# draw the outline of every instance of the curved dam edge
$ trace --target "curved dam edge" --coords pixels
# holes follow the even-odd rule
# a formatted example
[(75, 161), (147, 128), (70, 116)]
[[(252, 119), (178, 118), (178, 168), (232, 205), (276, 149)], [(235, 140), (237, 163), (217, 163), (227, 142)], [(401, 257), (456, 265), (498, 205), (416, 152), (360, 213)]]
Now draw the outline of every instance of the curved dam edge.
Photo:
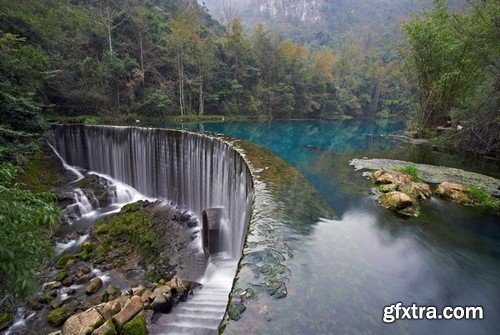
[[(260, 313), (261, 304), (256, 297), (262, 296), (261, 301), (284, 298), (287, 294), (286, 284), (291, 273), (285, 262), (293, 256), (293, 251), (281, 237), (281, 229), (295, 229), (307, 234), (319, 218), (334, 218), (334, 213), (309, 182), (296, 170), (280, 158), (253, 143), (224, 136), (169, 129), (109, 126), (55, 125), (53, 129), (55, 147), (68, 164), (103, 173), (134, 187), (147, 196), (164, 197), (178, 205), (195, 213), (201, 220), (201, 212), (207, 208), (222, 206), (228, 208), (228, 220), (232, 222), (230, 236), (233, 241), (228, 247), (237, 265), (224, 315), (217, 327), (219, 333), (242, 333), (238, 321), (246, 309), (252, 320), (257, 314), (265, 327), (266, 317)], [(300, 222), (290, 228), (289, 222)], [(119, 160), (124, 164), (116, 164)]]

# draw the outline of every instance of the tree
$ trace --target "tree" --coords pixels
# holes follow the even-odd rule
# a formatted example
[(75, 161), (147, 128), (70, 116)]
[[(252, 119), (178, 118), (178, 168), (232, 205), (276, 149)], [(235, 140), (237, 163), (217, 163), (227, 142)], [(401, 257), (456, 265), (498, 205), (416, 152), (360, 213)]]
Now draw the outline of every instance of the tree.
[(404, 35), (406, 39), (406, 45), (405, 62), (407, 79), (417, 96), (418, 108), (416, 122), (419, 129), (430, 129), (443, 124), (450, 119), (452, 108), (457, 106), (468, 94), (480, 70), (473, 58), (470, 41), (461, 37), (454, 28), (453, 17), (448, 10), (443, 0), (435, 0), (433, 9), (422, 17), (415, 17), (404, 25)]

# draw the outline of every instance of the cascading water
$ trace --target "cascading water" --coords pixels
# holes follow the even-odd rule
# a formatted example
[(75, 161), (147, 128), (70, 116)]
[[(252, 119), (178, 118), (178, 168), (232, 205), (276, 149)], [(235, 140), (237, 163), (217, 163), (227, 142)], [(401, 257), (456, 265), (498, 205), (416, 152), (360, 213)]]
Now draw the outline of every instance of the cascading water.
[(203, 135), (171, 130), (104, 126), (65, 125), (54, 127), (54, 147), (68, 164), (107, 175), (147, 196), (168, 199), (182, 208), (189, 209), (200, 219), (204, 210), (210, 208), (222, 208), (219, 248), (221, 252), (211, 256), (204, 277), (200, 279), (204, 286), (193, 298), (176, 309), (171, 314), (163, 316), (152, 329), (152, 333), (167, 334), (174, 332), (193, 334), (206, 334), (215, 333), (224, 314), (246, 234), (251, 208), (253, 189), (251, 174), (242, 156), (227, 143), (219, 139)]
[(88, 198), (81, 189), (77, 188), (74, 190), (75, 194), (75, 202), (79, 209), (80, 215), (84, 215), (92, 211), (93, 210), (93, 206), (90, 202)]

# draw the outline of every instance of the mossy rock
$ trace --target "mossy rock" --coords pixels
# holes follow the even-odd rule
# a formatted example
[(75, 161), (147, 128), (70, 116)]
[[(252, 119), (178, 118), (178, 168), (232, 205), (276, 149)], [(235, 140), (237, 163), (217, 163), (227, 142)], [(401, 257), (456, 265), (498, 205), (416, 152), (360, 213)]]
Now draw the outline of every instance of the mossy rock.
[(9, 327), (12, 323), (12, 315), (7, 313), (0, 313), (0, 331), (1, 331)]
[(63, 268), (67, 266), (68, 261), (72, 260), (75, 258), (74, 255), (64, 255), (58, 259), (56, 263), (56, 267), (61, 268)]
[(61, 271), (56, 275), (55, 280), (58, 281), (62, 281), (69, 276), (67, 275), (69, 274), (67, 269), (65, 269)]
[(115, 327), (111, 319), (110, 319), (107, 321), (93, 332), (92, 334), (95, 335), (117, 335), (117, 332)]
[(55, 309), (48, 313), (48, 318), (50, 323), (55, 326), (59, 326), (63, 324), (69, 317), (69, 310), (65, 307), (61, 307), (56, 309)]
[(246, 309), (245, 305), (241, 302), (235, 301), (231, 301), (227, 309), (227, 312), (230, 319), (236, 321), (240, 319), (242, 314)]
[(85, 242), (81, 247), (81, 251), (79, 254), (79, 256), (81, 259), (86, 261), (92, 258), (94, 250), (95, 250), (95, 246), (93, 243), (89, 242)]
[(119, 334), (126, 335), (143, 335), (147, 334), (147, 330), (145, 317), (143, 313), (140, 313), (137, 315), (130, 321), (124, 325), (121, 333)]

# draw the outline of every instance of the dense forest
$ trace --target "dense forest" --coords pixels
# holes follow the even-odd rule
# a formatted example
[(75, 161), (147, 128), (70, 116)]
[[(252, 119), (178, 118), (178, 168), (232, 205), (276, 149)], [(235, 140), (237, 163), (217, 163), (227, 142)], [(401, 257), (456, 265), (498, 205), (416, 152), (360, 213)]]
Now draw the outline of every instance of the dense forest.
[[(356, 38), (350, 29), (331, 28), (328, 36), (318, 33), (315, 40), (308, 43), (306, 38), (292, 40), (270, 31), (262, 23), (247, 31), (237, 14), (222, 24), (212, 18), (206, 7), (190, 0), (78, 0), (22, 1), (0, 0), (0, 151), (1, 221), (26, 223), (5, 227), (0, 249), (2, 264), (0, 279), (9, 281), (5, 288), (16, 287), (17, 292), (23, 292), (33, 283), (29, 280), (40, 257), (24, 257), (25, 263), (16, 263), (18, 253), (12, 251), (19, 242), (16, 238), (35, 226), (37, 231), (50, 232), (58, 213), (50, 196), (26, 190), (15, 180), (20, 168), (4, 162), (22, 163), (25, 156), (38, 150), (35, 139), (47, 129), (47, 119), (63, 116), (99, 115), (115, 120), (204, 114), (266, 119), (366, 117), (410, 117), (410, 126), (424, 136), (433, 136), (436, 127), (452, 123), (465, 129), (455, 138), (463, 148), (485, 154), (500, 155), (500, 125), (499, 104), (500, 75), (499, 2), (494, 0), (471, 0), (463, 11), (450, 11), (442, 0), (435, 0), (427, 10), (409, 16), (402, 23), (403, 38), (399, 44), (392, 43), (391, 34), (378, 34), (372, 27)], [(33, 242), (27, 254), (43, 255), (49, 246), (40, 239)], [(349, 13), (341, 23), (346, 28), (356, 16)], [(345, 40), (334, 37), (341, 30)]]
[[(235, 18), (224, 27), (210, 17), (206, 9), (188, 1), (69, 1), (58, 0), (49, 2), (29, 1), (19, 2), (1, 1), (2, 61), (4, 84), (3, 93), (5, 98), (23, 99), (17, 103), (28, 103), (31, 113), (43, 105), (47, 112), (58, 114), (96, 114), (121, 115), (133, 113), (138, 115), (155, 116), (186, 114), (214, 114), (272, 118), (329, 118), (347, 115), (374, 115), (378, 112), (403, 112), (407, 107), (403, 98), (402, 88), (392, 75), (396, 70), (393, 62), (380, 60), (363, 44), (346, 46), (337, 50), (328, 49), (312, 50), (288, 40), (283, 41), (271, 34), (261, 24), (251, 34), (246, 34), (239, 19)], [(16, 102), (12, 100), (9, 114), (16, 115)]]

